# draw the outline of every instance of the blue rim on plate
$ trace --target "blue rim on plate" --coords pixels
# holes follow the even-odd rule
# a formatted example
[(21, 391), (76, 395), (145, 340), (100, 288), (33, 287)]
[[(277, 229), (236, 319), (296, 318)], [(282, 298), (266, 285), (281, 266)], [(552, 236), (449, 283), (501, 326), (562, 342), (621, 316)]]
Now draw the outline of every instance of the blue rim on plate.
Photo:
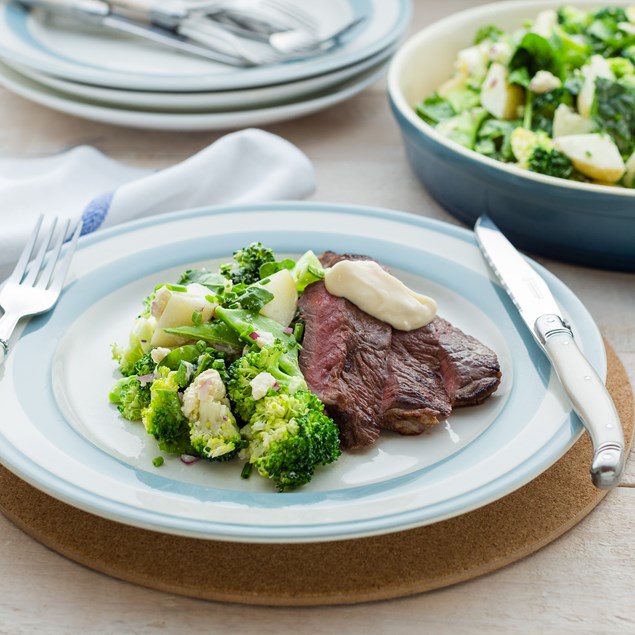
[[(299, 542), (343, 539), (397, 531), (451, 517), (492, 502), (528, 482), (560, 458), (582, 433), (579, 421), (566, 405), (547, 361), (524, 328), (505, 293), (492, 281), (469, 231), (418, 216), (378, 209), (314, 203), (280, 203), (185, 211), (118, 226), (82, 238), (73, 265), (73, 277), (54, 312), (31, 320), (9, 358), (0, 387), (0, 399), (11, 420), (0, 421), (0, 455), (6, 466), (37, 487), (73, 505), (120, 522), (165, 532), (213, 539), (264, 542)], [(223, 488), (167, 478), (151, 466), (142, 470), (92, 442), (64, 415), (67, 411), (51, 386), (52, 378), (64, 376), (64, 355), (72, 360), (76, 352), (66, 352), (65, 336), (77, 332), (77, 324), (117, 295), (146, 276), (208, 258), (228, 256), (232, 250), (257, 238), (281, 252), (300, 252), (309, 247), (363, 252), (450, 291), (473, 308), (474, 317), (463, 315), (467, 323), (494, 324), (508, 367), (512, 382), (486, 430), (460, 450), (423, 468), (351, 487), (343, 484), (314, 490), (310, 487), (288, 494)], [(606, 361), (601, 337), (590, 315), (569, 289), (540, 266), (532, 263), (542, 273), (574, 327), (584, 350), (601, 377), (606, 376)], [(103, 402), (94, 406), (95, 417), (104, 417), (108, 425), (117, 418), (105, 405), (108, 386), (103, 386)], [(92, 364), (108, 364), (108, 350)], [(30, 398), (36, 390), (40, 399)]]
[[(238, 69), (214, 63), (205, 63), (196, 68), (203, 69), (189, 75), (185, 72), (158, 74), (127, 71), (118, 71), (85, 62), (78, 58), (64, 56), (52, 50), (36, 38), (29, 28), (29, 10), (12, 3), (0, 6), (0, 57), (48, 74), (83, 83), (138, 90), (177, 91), (231, 90), (260, 86), (279, 84), (326, 73), (354, 64), (386, 48), (400, 39), (409, 22), (411, 14), (411, 0), (390, 0), (395, 4), (396, 14), (393, 21), (388, 23), (378, 36), (359, 48), (346, 48), (348, 44), (364, 33), (377, 17), (379, 0), (345, 0), (350, 6), (351, 15), (355, 18), (366, 16), (366, 21), (352, 31), (348, 39), (344, 38), (343, 44), (319, 57), (253, 68)], [(7, 42), (9, 35), (12, 40), (11, 45)]]

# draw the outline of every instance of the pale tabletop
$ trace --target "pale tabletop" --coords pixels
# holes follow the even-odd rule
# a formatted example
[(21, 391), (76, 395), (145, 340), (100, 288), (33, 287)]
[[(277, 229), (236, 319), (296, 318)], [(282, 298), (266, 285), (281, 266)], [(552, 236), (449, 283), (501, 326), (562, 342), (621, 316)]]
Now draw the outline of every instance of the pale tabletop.
[[(554, 543), (533, 555), (492, 574), (447, 589), (398, 600), (353, 606), (300, 609), (259, 608), (200, 601), (157, 592), (122, 582), (79, 566), (32, 540), (0, 514), (0, 633), (166, 633), (205, 632), (277, 634), (290, 633), (450, 633), (635, 633), (635, 460), (631, 460), (624, 481), (583, 521)], [(398, 130), (387, 104), (384, 80), (348, 102), (312, 116), (266, 128), (299, 146), (316, 165), (318, 187), (314, 200), (393, 208), (456, 223), (425, 191), (407, 166)], [(172, 133), (134, 130), (97, 124), (44, 109), (0, 89), (0, 156), (38, 157), (50, 155), (80, 144), (91, 144), (118, 160), (159, 168), (178, 162), (214, 141), (222, 132)], [(635, 275), (608, 272), (541, 260), (546, 267), (566, 283), (584, 302), (635, 383)], [(435, 2), (416, 1), (411, 32), (447, 14), (481, 3), (474, 0), (447, 0)]]

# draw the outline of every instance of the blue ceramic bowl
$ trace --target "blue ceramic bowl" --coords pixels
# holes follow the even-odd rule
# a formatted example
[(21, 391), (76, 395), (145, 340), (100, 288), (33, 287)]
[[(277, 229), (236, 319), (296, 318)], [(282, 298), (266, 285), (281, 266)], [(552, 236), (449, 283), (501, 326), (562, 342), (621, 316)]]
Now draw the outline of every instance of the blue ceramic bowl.
[[(461, 146), (441, 135), (416, 115), (413, 106), (436, 90), (452, 73), (457, 51), (472, 45), (475, 33), (481, 25), (494, 24), (506, 30), (518, 28), (524, 20), (534, 18), (540, 10), (559, 7), (563, 2), (533, 1), (497, 2), (453, 15), (417, 33), (401, 47), (391, 63), (388, 79), (390, 105), (402, 132), (407, 158), (414, 172), (436, 200), (457, 218), (470, 227), (483, 212), (489, 214), (517, 247), (535, 254), (587, 266), (635, 272), (635, 190), (601, 185), (579, 183), (542, 175), (491, 159)], [(579, 7), (598, 7), (597, 1), (579, 0), (574, 4)], [(610, 4), (626, 6), (631, 3), (615, 0)]]

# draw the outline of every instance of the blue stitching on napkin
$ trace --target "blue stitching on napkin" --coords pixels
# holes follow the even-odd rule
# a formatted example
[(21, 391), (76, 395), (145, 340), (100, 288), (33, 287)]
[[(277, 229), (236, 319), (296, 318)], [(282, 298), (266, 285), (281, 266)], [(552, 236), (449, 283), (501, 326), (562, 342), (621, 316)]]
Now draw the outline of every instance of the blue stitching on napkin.
[(82, 216), (83, 225), (81, 235), (88, 234), (98, 229), (104, 221), (108, 213), (114, 194), (114, 192), (108, 192), (97, 197), (90, 202), (85, 209)]

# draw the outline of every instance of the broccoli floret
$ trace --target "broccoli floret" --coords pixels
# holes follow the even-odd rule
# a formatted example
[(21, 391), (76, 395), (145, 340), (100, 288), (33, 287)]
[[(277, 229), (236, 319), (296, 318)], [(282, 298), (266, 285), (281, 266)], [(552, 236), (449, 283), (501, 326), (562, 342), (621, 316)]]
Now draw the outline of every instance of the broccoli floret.
[(574, 170), (572, 162), (567, 156), (555, 149), (546, 149), (542, 147), (536, 147), (529, 160), (528, 169), (535, 172), (564, 179), (570, 178)]
[(220, 265), (219, 269), (220, 273), (230, 279), (234, 285), (241, 283), (248, 285), (258, 281), (260, 278), (260, 268), (263, 264), (275, 261), (275, 254), (270, 248), (264, 247), (260, 242), (255, 242), (234, 252), (233, 257), (233, 262)]
[(142, 412), (150, 403), (150, 382), (140, 382), (136, 376), (130, 376), (120, 379), (114, 386), (109, 395), (109, 399), (111, 403), (116, 404), (119, 411), (124, 418), (131, 421), (137, 421), (142, 419)]
[(613, 57), (606, 60), (611, 71), (618, 80), (624, 77), (635, 75), (635, 66), (631, 60), (624, 57)]
[(573, 165), (569, 158), (554, 148), (552, 140), (543, 132), (533, 132), (524, 128), (518, 128), (512, 133), (511, 140), (513, 153), (521, 167), (540, 173), (561, 178), (570, 178), (574, 172)]
[(134, 368), (134, 374), (140, 376), (148, 375), (152, 374), (155, 370), (156, 364), (152, 358), (151, 351), (148, 351), (135, 363)]
[(316, 396), (309, 392), (298, 363), (298, 345), (293, 335), (271, 320), (242, 311), (220, 309), (220, 318), (237, 331), (250, 348), (247, 353), (232, 363), (228, 370), (227, 391), (235, 413), (247, 424), (240, 431), (249, 444), (240, 454), (257, 468), (261, 475), (274, 480), (280, 492), (309, 482), (316, 467), (336, 460), (340, 454), (338, 426), (324, 413), (324, 406)]
[(299, 390), (306, 390), (307, 386), (299, 366), (298, 359), (297, 346), (289, 347), (278, 340), (272, 345), (253, 350), (232, 363), (228, 370), (227, 389), (236, 413), (244, 422), (249, 422), (256, 408), (257, 400), (263, 395), (254, 394), (254, 380), (263, 385), (268, 380), (272, 390), (281, 391), (292, 394)]
[(576, 8), (570, 5), (564, 5), (557, 10), (558, 22), (567, 33), (574, 34), (584, 34), (585, 30), (590, 24), (593, 18), (590, 13)]
[(158, 377), (152, 383), (150, 389), (150, 402), (147, 408), (142, 412), (142, 420), (147, 432), (156, 439), (161, 449), (170, 453), (193, 453), (190, 445), (188, 421), (181, 409), (181, 400), (179, 394), (180, 387), (177, 378), (178, 371), (170, 371), (165, 366), (157, 370)]
[(292, 394), (282, 393), (274, 395), (268, 395), (259, 400), (250, 422), (240, 431), (249, 444), (240, 455), (254, 465), (261, 475), (274, 481), (279, 491), (289, 490), (309, 482), (317, 466), (333, 463), (340, 455), (338, 426), (323, 411), (323, 405), (317, 397), (308, 391), (302, 390)]
[(112, 349), (113, 358), (118, 362), (121, 373), (125, 376), (136, 375), (135, 366), (144, 356), (150, 349), (150, 342), (156, 328), (156, 320), (153, 316), (147, 317), (140, 316), (136, 319), (130, 334), (129, 339), (128, 347), (126, 348), (113, 344)]
[(191, 445), (198, 455), (213, 461), (224, 461), (233, 458), (246, 444), (242, 438), (234, 417), (231, 411), (224, 384), (218, 371), (211, 368), (200, 373), (184, 392), (182, 410), (189, 421)]

